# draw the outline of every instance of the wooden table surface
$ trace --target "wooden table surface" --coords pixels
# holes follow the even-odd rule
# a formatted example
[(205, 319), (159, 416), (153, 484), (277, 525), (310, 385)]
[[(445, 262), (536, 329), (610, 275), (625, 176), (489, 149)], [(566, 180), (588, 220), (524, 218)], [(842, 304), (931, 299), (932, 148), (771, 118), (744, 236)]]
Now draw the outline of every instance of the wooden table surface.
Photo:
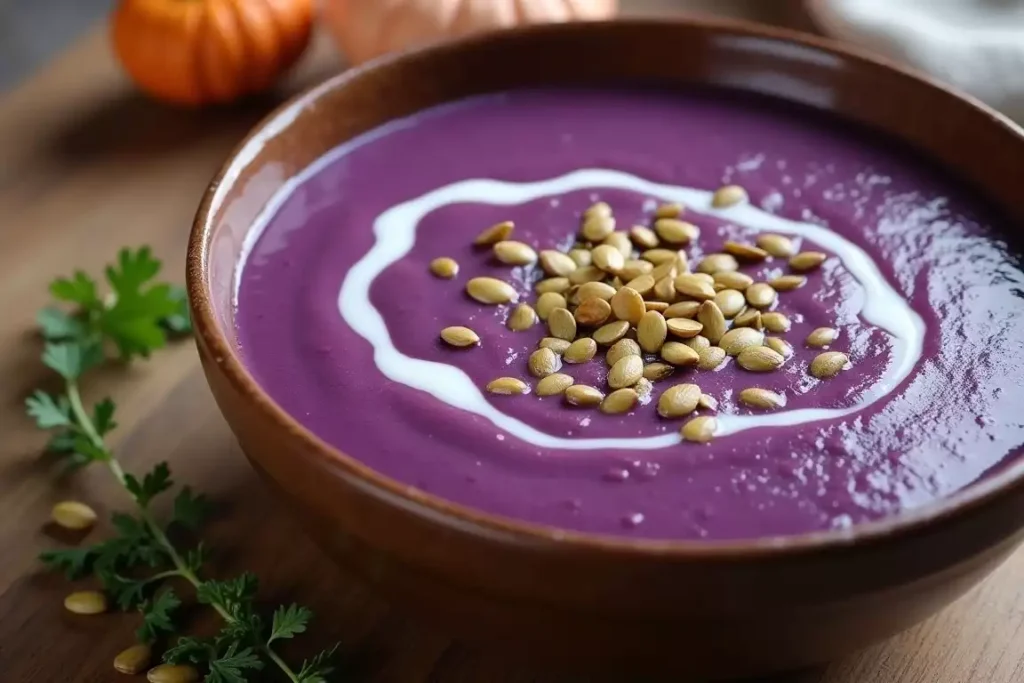
[[(62, 609), (62, 597), (71, 589), (62, 577), (41, 572), (36, 553), (66, 543), (45, 525), (51, 504), (64, 498), (84, 499), (105, 515), (129, 502), (99, 467), (61, 479), (40, 452), (45, 439), (23, 414), (23, 398), (33, 387), (55, 385), (38, 361), (40, 342), (32, 332), (34, 312), (47, 302), (46, 287), (51, 278), (80, 268), (97, 273), (121, 246), (149, 244), (166, 260), (171, 276), (180, 280), (190, 221), (202, 190), (229, 150), (281, 95), (232, 108), (199, 113), (168, 110), (139, 97), (117, 72), (100, 31), (84, 39), (0, 103), (0, 439), (0, 680), (12, 683), (96, 682), (121, 680), (109, 665), (114, 654), (131, 642), (138, 618), (134, 613), (75, 618)], [(216, 551), (210, 567), (221, 577), (249, 568), (260, 574), (265, 604), (296, 600), (312, 605), (319, 616), (293, 656), (332, 640), (341, 640), (341, 680), (349, 682), (562, 681), (566, 678), (529, 670), (511, 653), (483, 652), (451, 640), (427, 624), (415, 623), (383, 603), (327, 561), (274, 502), (250, 470), (210, 397), (190, 342), (184, 342), (141, 365), (102, 371), (87, 382), (86, 396), (114, 395), (121, 406), (113, 444), (130, 470), (143, 471), (159, 460), (169, 460), (178, 478), (199, 487), (217, 502), (217, 515), (203, 536)], [(776, 678), (774, 683), (1007, 683), (1024, 679), (1024, 555), (1021, 551), (980, 587), (933, 619), (888, 642), (826, 668)], [(322, 40), (282, 92), (289, 92), (341, 67)], [(778, 22), (776, 2), (707, 2), (698, 4)], [(680, 5), (670, 0), (626, 1), (632, 11)], [(200, 631), (213, 625), (204, 610), (194, 610), (191, 625)], [(88, 538), (101, 539), (107, 531), (102, 524)]]

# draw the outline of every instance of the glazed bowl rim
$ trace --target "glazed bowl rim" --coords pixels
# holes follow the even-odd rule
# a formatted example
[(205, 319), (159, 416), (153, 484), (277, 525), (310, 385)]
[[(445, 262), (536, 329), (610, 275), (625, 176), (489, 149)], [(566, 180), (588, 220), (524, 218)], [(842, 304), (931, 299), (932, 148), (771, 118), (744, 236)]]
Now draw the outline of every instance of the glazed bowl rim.
[(232, 386), (245, 401), (253, 403), (262, 416), (301, 443), (301, 457), (315, 457), (324, 468), (343, 470), (363, 492), (452, 529), (472, 533), (494, 541), (529, 546), (555, 547), (566, 552), (593, 552), (626, 556), (667, 557), (686, 560), (763, 559), (891, 541), (916, 534), (932, 532), (943, 523), (952, 523), (970, 512), (1015, 495), (1024, 495), (1024, 457), (949, 495), (938, 498), (922, 506), (847, 528), (790, 535), (721, 540), (688, 540), (628, 537), (571, 530), (502, 516), (445, 499), (403, 484), (373, 469), (331, 445), (298, 422), (268, 395), (243, 363), (236, 348), (222, 332), (213, 309), (209, 278), (210, 248), (214, 231), (213, 215), (220, 210), (241, 170), (253, 160), (264, 142), (286, 131), (306, 108), (365, 73), (441, 51), (471, 51), (498, 38), (506, 41), (534, 34), (585, 31), (611, 24), (628, 24), (635, 28), (674, 25), (682, 28), (772, 40), (825, 52), (873, 69), (891, 70), (966, 102), (992, 121), (992, 125), (1005, 127), (1024, 144), (1024, 131), (1008, 118), (971, 97), (929, 77), (874, 55), (822, 38), (785, 29), (726, 19), (689, 16), (526, 26), (496, 33), (480, 35), (383, 57), (346, 70), (290, 98), (260, 121), (232, 151), (203, 195), (192, 226), (187, 257), (187, 288), (198, 341), (205, 345)]

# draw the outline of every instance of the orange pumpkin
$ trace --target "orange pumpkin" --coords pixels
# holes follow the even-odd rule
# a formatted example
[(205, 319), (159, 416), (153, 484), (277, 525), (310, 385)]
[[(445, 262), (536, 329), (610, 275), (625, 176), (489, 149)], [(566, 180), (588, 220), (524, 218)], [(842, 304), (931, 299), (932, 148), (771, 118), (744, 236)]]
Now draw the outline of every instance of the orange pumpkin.
[(301, 56), (309, 41), (314, 12), (313, 0), (120, 0), (112, 19), (112, 39), (115, 52), (124, 69), (142, 90), (159, 99), (183, 105), (196, 105), (225, 102), (266, 89)]

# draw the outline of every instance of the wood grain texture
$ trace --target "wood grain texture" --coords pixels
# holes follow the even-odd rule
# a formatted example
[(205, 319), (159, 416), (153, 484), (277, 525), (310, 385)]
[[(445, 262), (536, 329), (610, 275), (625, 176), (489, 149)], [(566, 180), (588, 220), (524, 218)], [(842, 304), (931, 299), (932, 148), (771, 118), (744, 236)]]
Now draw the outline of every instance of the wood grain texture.
[[(61, 479), (39, 452), (45, 438), (23, 417), (22, 400), (31, 388), (53, 384), (38, 362), (39, 342), (32, 333), (34, 312), (46, 302), (46, 282), (78, 267), (95, 273), (121, 246), (149, 243), (166, 262), (172, 277), (180, 279), (188, 230), (201, 191), (230, 149), (281, 95), (235, 107), (198, 113), (169, 110), (140, 98), (122, 80), (109, 56), (103, 33), (89, 36), (0, 104), (0, 310), (0, 478), (0, 630), (0, 680), (28, 683), (119, 681), (109, 662), (131, 640), (138, 616), (75, 617), (64, 612), (60, 599), (71, 589), (62, 577), (40, 573), (35, 557), (40, 550), (69, 542), (45, 526), (51, 504), (66, 497), (88, 501), (105, 515), (128, 502), (100, 468)], [(121, 407), (114, 444), (129, 470), (143, 471), (159, 460), (169, 460), (180, 480), (194, 484), (217, 500), (217, 515), (204, 536), (217, 551), (210, 566), (222, 577), (249, 568), (260, 574), (264, 603), (297, 600), (313, 605), (318, 615), (309, 638), (297, 644), (296, 657), (333, 639), (342, 641), (342, 677), (346, 681), (514, 682), (579, 680), (531, 670), (512, 653), (482, 652), (451, 640), (428, 624), (415, 623), (378, 600), (328, 562), (276, 504), (249, 468), (210, 398), (192, 346), (186, 341), (145, 364), (102, 371), (87, 384), (87, 398), (112, 394)], [(999, 683), (1024, 680), (1024, 553), (1018, 553), (984, 584), (937, 617), (895, 639), (827, 668), (778, 678), (775, 683)], [(282, 92), (291, 91), (340, 67), (322, 40)], [(780, 3), (699, 1), (688, 5), (779, 21)], [(668, 0), (626, 0), (629, 10), (651, 12), (685, 4)], [(191, 610), (191, 625), (200, 632), (216, 627), (204, 610)], [(91, 533), (88, 540), (104, 537), (103, 525)]]

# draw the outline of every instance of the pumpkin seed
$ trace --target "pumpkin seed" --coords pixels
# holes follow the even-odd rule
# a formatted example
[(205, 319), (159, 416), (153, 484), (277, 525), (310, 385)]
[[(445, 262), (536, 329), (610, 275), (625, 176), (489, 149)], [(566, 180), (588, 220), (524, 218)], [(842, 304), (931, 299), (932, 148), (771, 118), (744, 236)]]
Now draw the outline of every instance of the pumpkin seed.
[(725, 360), (727, 355), (721, 347), (716, 346), (712, 346), (697, 352), (699, 356), (698, 364), (698, 368), (702, 370), (713, 370), (720, 366)]
[(667, 326), (665, 318), (658, 311), (648, 311), (643, 314), (637, 325), (637, 340), (641, 349), (649, 353), (656, 353), (663, 345), (667, 336)]
[(600, 409), (603, 413), (610, 414), (619, 414), (628, 412), (635, 406), (639, 399), (638, 393), (633, 388), (621, 388), (611, 393), (602, 401)]
[(652, 249), (658, 246), (659, 242), (657, 235), (654, 231), (644, 226), (637, 225), (632, 227), (629, 232), (629, 235), (634, 244), (643, 249)]
[(121, 673), (132, 675), (136, 675), (147, 669), (152, 657), (152, 652), (151, 647), (145, 644), (136, 644), (124, 650), (117, 655), (113, 661), (113, 666), (115, 670)]
[(700, 232), (698, 227), (694, 224), (673, 218), (657, 219), (654, 223), (654, 229), (658, 237), (662, 240), (671, 244), (687, 244), (698, 238)]
[(792, 346), (788, 342), (783, 339), (775, 337), (766, 337), (763, 344), (788, 360), (794, 353)]
[(746, 289), (745, 294), (748, 303), (752, 306), (758, 308), (765, 308), (769, 307), (775, 302), (777, 295), (776, 291), (766, 283), (761, 282), (751, 285)]
[(97, 519), (97, 514), (92, 508), (83, 503), (75, 501), (65, 501), (55, 504), (51, 511), (51, 519), (58, 525), (69, 530), (85, 530), (94, 525)]
[(597, 344), (591, 337), (583, 337), (571, 343), (571, 345), (564, 351), (563, 358), (566, 363), (573, 364), (577, 364), (587, 362), (595, 357), (597, 350)]
[(663, 313), (669, 308), (669, 304), (664, 301), (646, 300), (644, 303), (646, 311), (655, 311)]
[(521, 303), (514, 308), (507, 321), (507, 327), (512, 331), (523, 331), (527, 330), (537, 322), (538, 318), (536, 311), (529, 304)]
[(674, 277), (667, 276), (656, 281), (652, 293), (653, 296), (667, 303), (676, 301), (677, 295), (674, 284)]
[(762, 314), (761, 318), (764, 329), (773, 333), (784, 333), (789, 331), (792, 324), (789, 318), (785, 314), (778, 312), (768, 312)]
[(451, 326), (443, 329), (440, 334), (442, 340), (453, 347), (464, 348), (479, 344), (480, 340), (479, 335), (469, 328), (461, 326)]
[(571, 376), (561, 373), (554, 373), (543, 378), (537, 383), (536, 390), (537, 395), (542, 397), (563, 394), (568, 387), (574, 384), (574, 380)]
[(702, 393), (700, 387), (695, 384), (685, 383), (687, 384), (678, 384), (668, 388), (660, 396), (657, 408), (659, 415), (666, 418), (677, 418), (686, 416), (695, 411)]
[[(494, 394), (505, 395), (519, 395), (528, 393), (529, 387), (527, 384), (517, 378), (509, 377), (502, 377), (491, 381), (486, 387), (487, 391)], [(546, 351), (551, 349), (542, 349)]]
[(649, 274), (645, 274), (627, 282), (625, 286), (634, 290), (642, 296), (645, 296), (651, 293), (655, 283), (654, 278)]
[(675, 262), (677, 257), (677, 251), (663, 248), (657, 248), (653, 249), (649, 249), (641, 253), (641, 258), (651, 262), (656, 266), (661, 265), (667, 262)]
[(583, 222), (580, 233), (585, 240), (592, 242), (599, 242), (603, 240), (614, 231), (616, 223), (614, 218), (609, 214), (598, 214), (589, 216)]
[(698, 352), (680, 342), (667, 342), (660, 348), (660, 354), (663, 360), (675, 366), (686, 366), (698, 364), (699, 356)]
[(459, 265), (455, 260), (449, 257), (438, 257), (431, 261), (429, 267), (432, 274), (439, 278), (450, 279), (455, 277), (459, 270)]
[(769, 280), (769, 284), (777, 291), (790, 291), (802, 287), (806, 282), (807, 278), (799, 275), (785, 275)]
[(747, 274), (736, 271), (720, 271), (713, 274), (713, 281), (717, 284), (721, 284), (727, 289), (732, 289), (742, 291), (754, 282), (752, 278)]
[(748, 201), (748, 195), (746, 191), (743, 187), (736, 185), (728, 185), (719, 188), (714, 192), (711, 203), (714, 208), (726, 208), (744, 202)]
[(695, 320), (684, 318), (674, 318), (666, 321), (668, 332), (678, 337), (684, 338), (691, 338), (701, 333), (703, 329), (703, 324)]
[(643, 377), (642, 376), (632, 388), (638, 393), (639, 402), (642, 404), (649, 402), (651, 394), (653, 393), (653, 383), (649, 380)]
[(592, 298), (598, 298), (607, 301), (611, 299), (616, 293), (616, 289), (603, 282), (588, 282), (581, 285), (575, 295), (576, 303), (582, 303)]
[(763, 326), (761, 311), (751, 307), (740, 312), (733, 320), (733, 327), (750, 327), (757, 330), (761, 330)]
[(563, 294), (569, 290), (571, 284), (567, 277), (554, 277), (540, 280), (534, 287), (535, 292), (539, 294), (554, 293)]
[(762, 261), (768, 257), (768, 252), (761, 248), (749, 244), (732, 241), (726, 241), (723, 247), (724, 251), (740, 259), (748, 261)]
[(768, 410), (773, 410), (782, 407), (786, 404), (786, 400), (784, 396), (780, 394), (766, 389), (755, 387), (751, 387), (741, 390), (738, 397), (741, 402), (750, 407)]
[(508, 240), (514, 230), (514, 223), (511, 221), (503, 221), (492, 226), (486, 229), (475, 238), (474, 243), (477, 246), (489, 246), (501, 241)]
[(623, 320), (635, 325), (639, 323), (646, 311), (643, 298), (638, 291), (627, 285), (618, 290), (611, 298), (610, 302), (612, 311), (619, 320)]
[(728, 271), (736, 271), (739, 267), (737, 260), (733, 255), (726, 253), (713, 253), (706, 256), (697, 264), (697, 272), (712, 275), (719, 272)]
[(621, 252), (613, 246), (603, 244), (594, 248), (592, 252), (593, 265), (605, 272), (613, 274), (617, 273), (624, 267), (625, 263), (624, 258)]
[(752, 346), (742, 350), (737, 356), (737, 363), (743, 368), (749, 371), (756, 372), (768, 372), (776, 369), (782, 365), (785, 359), (782, 356), (766, 346)]
[(197, 669), (189, 665), (180, 665), (161, 664), (149, 670), (147, 674), (147, 680), (150, 683), (194, 683), (199, 681), (200, 676)]
[(630, 355), (641, 356), (641, 348), (637, 342), (631, 339), (621, 339), (611, 346), (608, 350), (605, 356), (606, 364), (610, 367), (623, 358)]
[(575, 339), (577, 328), (576, 322), (572, 314), (566, 308), (553, 309), (549, 314), (547, 322), (551, 336), (567, 340), (571, 342)]
[(679, 203), (663, 203), (657, 207), (654, 213), (654, 219), (673, 218), (677, 218), (683, 214), (685, 210), (684, 206)]
[(598, 344), (607, 346), (612, 344), (620, 339), (629, 331), (630, 325), (629, 321), (618, 320), (604, 325), (593, 332), (591, 336)]
[(551, 349), (542, 347), (534, 351), (530, 356), (528, 360), (528, 365), (532, 375), (539, 378), (545, 377), (556, 372), (560, 369), (562, 364), (561, 357), (554, 353)]
[(764, 336), (762, 332), (751, 327), (734, 328), (724, 334), (718, 345), (730, 356), (737, 356), (746, 349), (761, 346), (764, 342)]
[(654, 267), (650, 272), (651, 276), (657, 281), (666, 278), (670, 278), (674, 279), (680, 272), (680, 260), (677, 258), (672, 260), (666, 261)]
[(602, 244), (615, 247), (623, 257), (623, 259), (627, 259), (631, 257), (633, 246), (627, 234), (623, 232), (614, 232), (605, 238)]
[(652, 273), (654, 266), (648, 261), (640, 259), (631, 259), (624, 262), (624, 265), (616, 272), (623, 280), (628, 281), (636, 278), (643, 274)]
[(819, 348), (826, 347), (833, 342), (838, 336), (838, 332), (836, 329), (827, 327), (820, 327), (813, 330), (808, 336), (805, 341), (806, 345), (813, 348)]
[(608, 301), (598, 298), (590, 298), (579, 305), (575, 312), (575, 318), (578, 324), (588, 326), (597, 326), (603, 324), (611, 316), (612, 308)]
[(725, 317), (722, 311), (714, 301), (704, 301), (701, 305), (697, 315), (697, 321), (703, 325), (703, 330), (700, 332), (713, 344), (717, 344), (728, 329)]
[(632, 355), (623, 357), (619, 360), (610, 368), (607, 379), (608, 384), (611, 388), (616, 389), (633, 386), (642, 376), (643, 372), (643, 361), (640, 356)]
[(555, 250), (548, 249), (540, 251), (539, 261), (544, 272), (553, 277), (567, 277), (576, 270), (578, 266), (574, 260), (566, 254)]
[(717, 419), (711, 416), (698, 416), (690, 420), (683, 425), (680, 431), (683, 438), (687, 441), (698, 443), (706, 443), (712, 440), (717, 429)]
[(717, 292), (714, 301), (726, 319), (730, 319), (734, 318), (742, 311), (746, 304), (745, 297), (743, 293), (737, 290), (727, 288)]
[(547, 292), (539, 296), (536, 302), (536, 312), (541, 320), (547, 320), (551, 312), (557, 308), (567, 308), (567, 303), (565, 297), (559, 293), (551, 292)]
[(532, 264), (537, 261), (537, 254), (533, 248), (522, 242), (506, 240), (494, 244), (493, 251), (495, 258), (502, 263), (510, 265), (522, 266)]
[(606, 275), (601, 269), (594, 265), (577, 267), (568, 277), (570, 283), (574, 285), (581, 285), (592, 282), (598, 282), (604, 279)]
[(576, 264), (581, 267), (584, 266), (591, 265), (592, 261), (591, 253), (588, 249), (580, 248), (573, 248), (568, 253), (569, 257), (573, 259)]
[(604, 394), (599, 390), (591, 386), (574, 384), (566, 389), (564, 393), (566, 402), (575, 406), (595, 406), (600, 404), (604, 398)]
[(493, 305), (508, 303), (518, 301), (518, 295), (515, 289), (504, 281), (489, 277), (477, 277), (467, 281), (466, 291), (472, 298), (481, 303)]
[(538, 347), (541, 348), (549, 348), (555, 353), (561, 355), (568, 349), (572, 342), (563, 339), (552, 337), (545, 337), (539, 342)]
[(821, 252), (808, 251), (799, 253), (789, 259), (789, 267), (797, 271), (808, 271), (819, 267), (827, 259), (827, 255)]
[(676, 290), (681, 294), (700, 301), (714, 299), (715, 293), (713, 286), (695, 274), (684, 273), (675, 278), (674, 283)]
[(600, 201), (594, 203), (583, 212), (583, 219), (585, 220), (597, 216), (602, 216), (609, 217), (613, 215), (611, 207), (606, 202)]
[(708, 285), (714, 287), (714, 280), (712, 274), (702, 273), (692, 273), (691, 275), (695, 280), (706, 283)]
[(762, 248), (771, 255), (778, 258), (787, 258), (791, 256), (795, 253), (795, 247), (790, 239), (782, 235), (765, 233), (758, 236), (755, 241), (758, 247)]
[(64, 603), (65, 608), (72, 613), (83, 615), (94, 615), (106, 612), (108, 608), (108, 602), (106, 596), (101, 592), (90, 590), (74, 592), (66, 596)]
[(673, 304), (666, 309), (665, 314), (665, 318), (695, 318), (700, 308), (700, 302), (692, 301), (684, 301)]
[(718, 400), (707, 394), (702, 394), (702, 395), (698, 402), (698, 407), (701, 409), (717, 411), (718, 407)]
[(849, 357), (845, 354), (840, 352), (829, 351), (820, 354), (813, 359), (810, 365), (810, 374), (819, 379), (829, 379), (834, 377), (847, 367), (849, 362)]
[(708, 338), (702, 335), (697, 335), (684, 341), (683, 343), (699, 353), (704, 350), (711, 347), (711, 343)]
[(675, 368), (671, 365), (659, 362), (652, 362), (644, 366), (643, 377), (652, 382), (663, 379), (673, 374)]

